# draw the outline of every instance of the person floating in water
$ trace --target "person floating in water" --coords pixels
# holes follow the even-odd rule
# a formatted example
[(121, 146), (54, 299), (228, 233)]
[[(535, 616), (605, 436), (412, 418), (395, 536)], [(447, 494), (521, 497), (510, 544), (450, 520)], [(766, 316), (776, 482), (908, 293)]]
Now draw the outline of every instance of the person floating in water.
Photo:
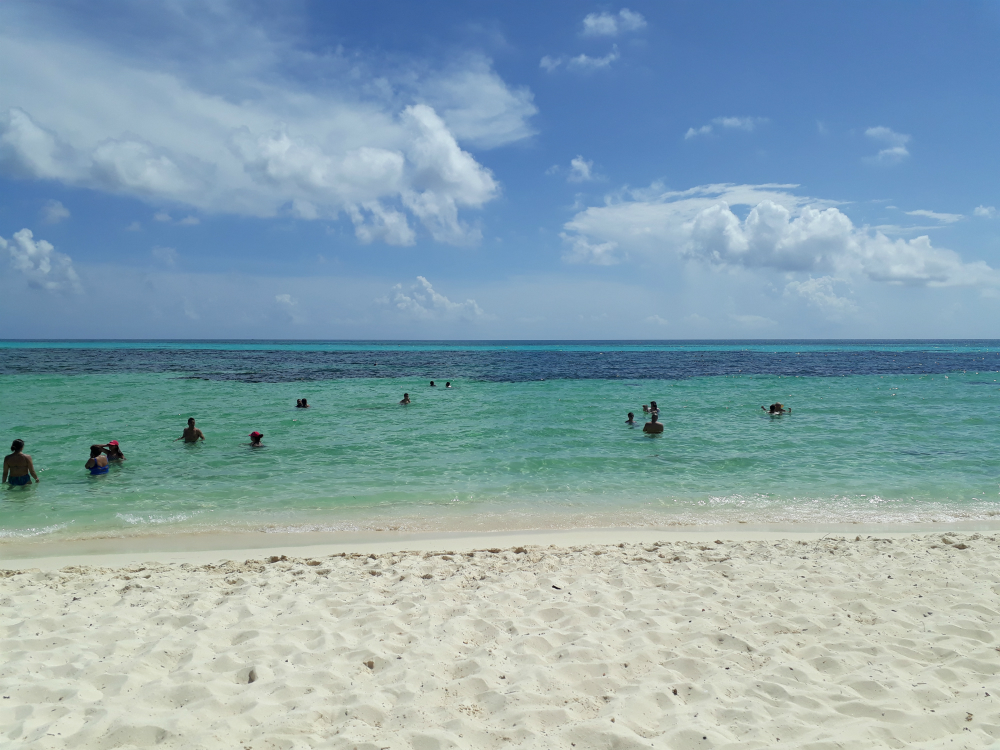
[(178, 440), (183, 440), (187, 443), (196, 443), (199, 439), (204, 441), (205, 437), (202, 431), (195, 426), (195, 418), (188, 418), (188, 426), (184, 429), (181, 437), (175, 439), (175, 443)]
[(101, 446), (109, 461), (125, 461), (126, 459), (120, 448), (118, 440), (112, 440), (108, 443)]
[(251, 442), (249, 443), (250, 447), (263, 447), (261, 440), (265, 436), (258, 431), (255, 431), (249, 434)]
[(791, 408), (786, 408), (780, 403), (776, 402), (767, 407), (761, 406), (762, 410), (771, 415), (791, 414), (792, 412)]
[(90, 448), (90, 457), (85, 464), (85, 468), (90, 470), (90, 475), (96, 475), (107, 474), (109, 471), (109, 463), (108, 459), (104, 454), (103, 446), (94, 444)]
[(436, 387), (436, 385), (434, 381), (432, 379), (429, 384), (429, 387)]
[(4, 457), (2, 468), (2, 483), (8, 483), (13, 486), (31, 485), (32, 477), (36, 483), (40, 481), (33, 466), (32, 456), (23, 453), (24, 441), (16, 438), (11, 445), (12, 453)]
[(310, 408), (306, 398), (297, 399), (296, 408)]
[(402, 405), (407, 405), (411, 403), (408, 392), (403, 394), (403, 399), (398, 402)]
[(635, 424), (634, 417), (634, 413), (632, 412), (628, 412), (628, 417), (626, 421), (626, 424), (633, 425)]
[(446, 383), (445, 388), (452, 388), (450, 381), (449, 381), (447, 382)]
[(651, 416), (651, 421), (644, 424), (643, 432), (653, 434), (658, 434), (663, 432), (663, 424), (658, 422), (658, 412), (653, 412)]

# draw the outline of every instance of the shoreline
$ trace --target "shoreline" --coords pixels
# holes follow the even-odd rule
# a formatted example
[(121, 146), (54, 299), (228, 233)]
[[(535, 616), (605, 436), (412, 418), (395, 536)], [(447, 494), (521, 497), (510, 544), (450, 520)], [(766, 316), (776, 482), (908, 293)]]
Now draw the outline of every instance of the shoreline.
[(1000, 521), (965, 521), (949, 523), (871, 524), (735, 524), (712, 526), (658, 527), (631, 527), (432, 532), (283, 532), (178, 534), (31, 542), (0, 542), (0, 570), (36, 569), (57, 570), (66, 566), (82, 565), (121, 567), (142, 563), (197, 564), (283, 554), (299, 557), (320, 557), (343, 553), (435, 552), (447, 549), (462, 553), (485, 548), (512, 548), (523, 546), (567, 548), (590, 545), (714, 542), (717, 538), (733, 542), (815, 541), (828, 537), (906, 538), (948, 533), (967, 534), (1000, 534)]

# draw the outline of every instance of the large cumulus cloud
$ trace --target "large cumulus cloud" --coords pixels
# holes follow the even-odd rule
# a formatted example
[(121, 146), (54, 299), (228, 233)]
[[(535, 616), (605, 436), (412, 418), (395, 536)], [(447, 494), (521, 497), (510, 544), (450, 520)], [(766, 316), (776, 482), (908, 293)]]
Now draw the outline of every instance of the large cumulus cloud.
[[(23, 7), (0, 14), (0, 165), (0, 171), (19, 178), (45, 180), (139, 197), (156, 204), (180, 204), (200, 210), (266, 217), (287, 214), (306, 219), (351, 217), (360, 240), (411, 244), (420, 228), (438, 241), (461, 244), (477, 241), (477, 230), (459, 217), (462, 210), (479, 208), (500, 192), (496, 178), (468, 149), (497, 147), (533, 135), (529, 120), (536, 110), (529, 90), (508, 87), (482, 55), (468, 55), (442, 69), (426, 63), (399, 74), (341, 50), (320, 54), (307, 53), (233, 14), (215, 22), (237, 28), (255, 44), (240, 47), (235, 60), (205, 48), (195, 60), (142, 55), (63, 29), (57, 33), (30, 22), (31, 13)], [(179, 37), (204, 33), (186, 27), (176, 19)], [(307, 78), (287, 72), (297, 67), (311, 71)]]
[[(1000, 274), (982, 261), (966, 262), (956, 252), (934, 246), (927, 235), (908, 240), (891, 238), (879, 231), (856, 226), (842, 210), (830, 202), (806, 198), (790, 192), (793, 186), (773, 185), (751, 186), (709, 185), (682, 192), (640, 191), (608, 200), (607, 204), (583, 210), (564, 226), (572, 259), (606, 264), (609, 247), (621, 258), (640, 257), (647, 259), (682, 258), (721, 267), (778, 271), (796, 278), (818, 276), (833, 279), (863, 278), (871, 281), (914, 286), (1000, 286)], [(733, 210), (733, 206), (750, 206), (743, 220)], [(605, 252), (588, 255), (581, 248), (605, 248)]]

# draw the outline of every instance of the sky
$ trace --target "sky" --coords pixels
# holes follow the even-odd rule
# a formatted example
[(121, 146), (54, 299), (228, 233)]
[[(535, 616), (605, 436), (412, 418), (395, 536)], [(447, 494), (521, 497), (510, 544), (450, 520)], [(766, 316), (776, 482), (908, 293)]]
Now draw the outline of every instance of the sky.
[(624, 4), (536, 1), (397, 2), (6, 0), (0, 4), (0, 313), (5, 338), (551, 339), (996, 338), (1000, 333), (1000, 2), (631, 2)]

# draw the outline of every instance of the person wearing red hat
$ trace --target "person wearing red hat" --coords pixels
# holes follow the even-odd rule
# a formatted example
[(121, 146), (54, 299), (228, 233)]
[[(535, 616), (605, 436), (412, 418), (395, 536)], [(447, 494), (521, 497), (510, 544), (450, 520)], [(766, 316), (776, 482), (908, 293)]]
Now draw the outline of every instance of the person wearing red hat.
[(252, 447), (263, 447), (261, 441), (264, 435), (258, 431), (255, 431), (249, 434), (251, 441), (249, 444)]
[(120, 448), (118, 440), (112, 440), (101, 446), (109, 461), (125, 461), (126, 459)]

